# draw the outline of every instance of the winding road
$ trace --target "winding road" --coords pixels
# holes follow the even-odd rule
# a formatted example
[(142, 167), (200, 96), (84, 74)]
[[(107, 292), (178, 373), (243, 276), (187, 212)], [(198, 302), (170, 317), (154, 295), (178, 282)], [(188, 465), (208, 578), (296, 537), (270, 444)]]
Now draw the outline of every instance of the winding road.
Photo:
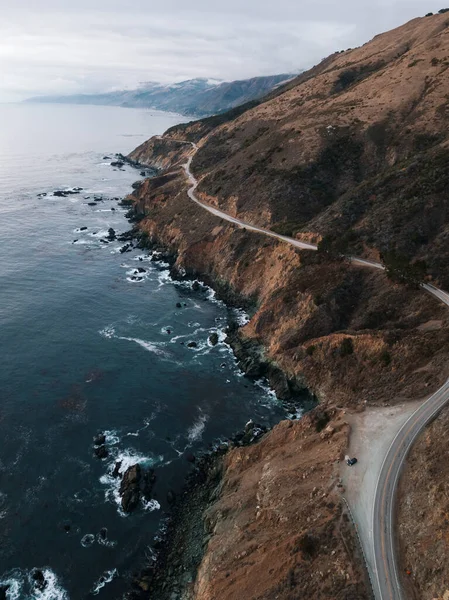
[[(361, 543), (373, 558), (373, 564), (371, 568), (367, 565), (370, 572), (370, 578), (376, 600), (406, 600), (402, 588), (397, 566), (395, 528), (395, 502), (398, 479), (406, 457), (411, 447), (422, 431), (449, 401), (449, 378), (444, 385), (421, 405), (409, 418), (395, 436), (384, 458), (378, 479), (371, 509), (372, 517), (372, 530), (369, 539), (361, 539)], [(317, 250), (317, 246), (303, 242), (245, 222), (199, 200), (195, 193), (199, 182), (192, 173), (191, 168), (192, 161), (199, 147), (190, 141), (182, 141), (182, 143), (190, 144), (194, 150), (184, 167), (190, 186), (187, 193), (191, 200), (214, 215), (247, 230), (257, 232), (277, 239), (298, 248), (308, 250)], [(449, 294), (430, 284), (423, 283), (420, 287), (449, 307)], [(347, 257), (355, 265), (384, 270), (384, 266), (379, 263), (356, 257)]]

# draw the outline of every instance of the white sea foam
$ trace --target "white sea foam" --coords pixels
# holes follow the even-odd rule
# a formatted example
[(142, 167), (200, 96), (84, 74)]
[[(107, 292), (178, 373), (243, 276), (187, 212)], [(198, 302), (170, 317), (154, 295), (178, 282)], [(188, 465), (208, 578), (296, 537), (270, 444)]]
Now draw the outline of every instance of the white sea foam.
[(108, 339), (114, 337), (115, 333), (115, 328), (111, 325), (106, 326), (106, 327), (99, 331), (100, 335)]
[(84, 239), (77, 239), (72, 242), (68, 242), (75, 245), (88, 245), (92, 246), (92, 242), (88, 240)]
[(106, 585), (111, 582), (114, 578), (118, 576), (118, 572), (116, 568), (112, 570), (106, 571), (103, 574), (94, 585), (91, 592), (94, 595), (98, 595), (101, 589)]
[(132, 283), (141, 283), (147, 279), (148, 279), (150, 273), (147, 269), (143, 272), (139, 271), (138, 268), (131, 268), (126, 272), (127, 278), (126, 276), (127, 281), (128, 281)]
[(107, 446), (116, 445), (120, 442), (120, 437), (118, 436), (118, 432), (115, 430), (106, 430), (103, 432), (106, 438), (106, 444)]
[(140, 261), (138, 262), (147, 261), (151, 261), (152, 257), (152, 255), (150, 254), (148, 255), (138, 255), (134, 257), (133, 258), (134, 261)]
[(99, 238), (103, 237), (103, 238), (108, 236), (109, 233), (108, 230), (100, 230), (87, 234), (93, 237)]
[(154, 499), (147, 501), (144, 499), (142, 499), (142, 503), (143, 507), (146, 511), (152, 512), (156, 510), (160, 510), (161, 507), (158, 501), (154, 500)]
[(161, 288), (168, 283), (172, 282), (172, 281), (169, 270), (164, 270), (160, 272), (158, 276), (159, 288)]
[(142, 431), (146, 430), (150, 425), (152, 421), (156, 418), (158, 412), (154, 412), (149, 418), (144, 421), (144, 425), (136, 431), (134, 432), (129, 432), (125, 435), (127, 436), (134, 437), (138, 437)]
[(93, 545), (95, 541), (95, 535), (91, 534), (85, 534), (82, 538), (80, 543), (82, 547), (87, 548)]
[(240, 308), (234, 308), (232, 311), (235, 318), (239, 326), (243, 326), (247, 324), (250, 320), (248, 313), (244, 310)]
[(205, 428), (205, 426), (208, 420), (208, 415), (204, 414), (200, 408), (200, 414), (198, 418), (188, 430), (187, 435), (189, 442), (192, 443), (201, 439), (203, 433)]
[(160, 348), (158, 344), (139, 339), (140, 338), (134, 338), (119, 336), (118, 339), (135, 342), (140, 346), (149, 352), (162, 356), (167, 356), (166, 352)]
[(68, 596), (67, 591), (63, 588), (56, 575), (52, 570), (48, 568), (41, 569), (46, 582), (44, 589), (40, 590), (36, 588), (35, 583), (32, 577), (33, 570), (28, 571), (24, 570), (16, 569), (8, 573), (0, 578), (0, 585), (5, 586), (10, 586), (5, 596), (10, 600), (68, 600)]
[(103, 546), (111, 548), (116, 546), (117, 542), (113, 540), (109, 540), (107, 536), (107, 529), (105, 529), (105, 536), (100, 533), (97, 534), (96, 539), (97, 543)]

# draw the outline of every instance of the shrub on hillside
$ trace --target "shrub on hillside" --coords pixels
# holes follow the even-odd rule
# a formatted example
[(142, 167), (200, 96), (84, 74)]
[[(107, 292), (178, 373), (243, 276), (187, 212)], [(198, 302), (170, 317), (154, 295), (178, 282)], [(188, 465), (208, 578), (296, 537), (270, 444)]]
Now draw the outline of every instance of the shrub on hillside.
[(354, 353), (354, 349), (353, 342), (352, 338), (346, 338), (341, 342), (340, 347), (340, 355), (343, 357), (350, 355)]
[(449, 12), (449, 8), (442, 8), (444, 9), (440, 9), (439, 12), (438, 10), (439, 14), (443, 14), (447, 12)]
[(427, 273), (427, 266), (425, 262), (426, 261), (418, 260), (412, 263), (407, 257), (400, 254), (393, 250), (381, 254), (381, 260), (385, 267), (386, 273), (388, 278), (395, 282), (402, 283), (415, 287), (419, 286), (424, 279)]

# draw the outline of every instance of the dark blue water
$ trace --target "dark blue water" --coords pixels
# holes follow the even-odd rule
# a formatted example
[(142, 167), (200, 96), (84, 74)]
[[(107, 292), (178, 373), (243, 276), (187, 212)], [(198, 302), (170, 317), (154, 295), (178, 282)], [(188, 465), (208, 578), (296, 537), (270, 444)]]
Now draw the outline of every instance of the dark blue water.
[[(241, 377), (231, 352), (222, 341), (214, 348), (207, 342), (211, 332), (224, 330), (230, 314), (226, 307), (215, 301), (210, 291), (193, 292), (190, 285), (171, 282), (165, 265), (152, 263), (144, 252), (119, 253), (120, 243), (103, 244), (100, 240), (111, 226), (119, 233), (130, 229), (123, 211), (111, 197), (124, 197), (140, 173), (129, 167), (115, 171), (106, 157), (115, 152), (126, 153), (143, 141), (181, 120), (179, 116), (140, 110), (79, 106), (12, 105), (0, 107), (0, 392), (0, 582), (10, 583), (9, 598), (79, 599), (94, 593), (104, 598), (118, 598), (126, 590), (129, 577), (142, 560), (166, 510), (166, 491), (179, 489), (189, 467), (184, 451), (199, 452), (208, 444), (241, 428), (250, 417), (271, 425), (284, 414), (271, 393)], [(136, 462), (154, 466), (157, 476), (153, 500), (126, 517), (121, 513), (111, 472), (117, 459), (123, 460), (123, 468)], [(107, 431), (109, 458), (101, 461), (93, 455), (92, 438), (98, 431)], [(44, 568), (48, 583), (44, 592), (33, 591), (29, 581), (32, 568)], [(83, 187), (82, 193), (64, 198), (53, 197), (51, 190)], [(136, 267), (146, 268), (141, 281), (131, 280)], [(105, 198), (95, 206), (88, 205), (95, 193)], [(98, 538), (99, 530), (107, 527), (107, 542)], [(98, 582), (103, 575), (110, 582), (103, 586)], [(187, 348), (189, 341), (197, 342), (197, 348)]]

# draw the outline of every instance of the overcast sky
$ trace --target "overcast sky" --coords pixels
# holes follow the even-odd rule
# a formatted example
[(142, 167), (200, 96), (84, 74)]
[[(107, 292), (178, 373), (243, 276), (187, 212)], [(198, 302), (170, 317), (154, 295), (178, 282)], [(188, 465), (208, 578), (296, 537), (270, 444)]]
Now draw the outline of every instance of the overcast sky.
[(444, 1), (402, 0), (222, 0), (131, 0), (0, 0), (0, 101), (12, 101), (39, 94), (92, 92), (135, 87), (142, 81), (172, 82), (195, 77), (207, 77), (227, 80), (294, 71), (310, 67), (333, 51), (359, 45), (370, 39), (376, 34), (399, 25), (412, 18), (442, 8)]

